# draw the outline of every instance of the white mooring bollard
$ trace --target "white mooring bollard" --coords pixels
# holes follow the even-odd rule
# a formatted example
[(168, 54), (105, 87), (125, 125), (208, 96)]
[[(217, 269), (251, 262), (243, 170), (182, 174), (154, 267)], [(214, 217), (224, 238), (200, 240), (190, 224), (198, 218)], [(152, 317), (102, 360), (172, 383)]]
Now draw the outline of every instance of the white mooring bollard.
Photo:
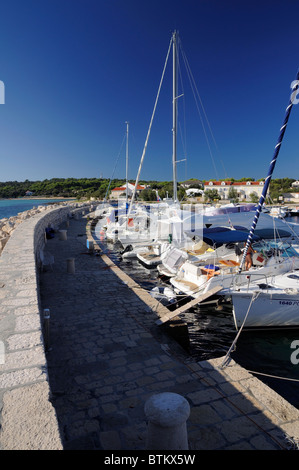
[(75, 273), (75, 258), (68, 258), (67, 261), (67, 272), (73, 274)]
[(59, 230), (59, 239), (64, 241), (67, 240), (67, 230)]
[(146, 450), (188, 450), (188, 442), (186, 422), (190, 414), (190, 407), (188, 401), (183, 397), (175, 393), (167, 392), (154, 395), (145, 403), (145, 412), (148, 422), (148, 429)]

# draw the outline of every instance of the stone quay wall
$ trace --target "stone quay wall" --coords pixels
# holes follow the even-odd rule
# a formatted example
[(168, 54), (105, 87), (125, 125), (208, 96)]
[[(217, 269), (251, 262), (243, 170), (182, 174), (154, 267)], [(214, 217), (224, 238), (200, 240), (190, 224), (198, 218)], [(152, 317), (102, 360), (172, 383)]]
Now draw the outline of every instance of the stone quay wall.
[(26, 214), (20, 214), (13, 222), (5, 220), (5, 225), (12, 227), (5, 241), (0, 258), (0, 450), (62, 450), (56, 414), (51, 402), (50, 390), (48, 379), (43, 329), (43, 313), (40, 308), (39, 289), (39, 274), (41, 267), (41, 251), (46, 251), (47, 245), (45, 231), (48, 226), (56, 229), (70, 217), (80, 217), (81, 213), (91, 210), (90, 204), (69, 203), (65, 205), (46, 206), (39, 210)]

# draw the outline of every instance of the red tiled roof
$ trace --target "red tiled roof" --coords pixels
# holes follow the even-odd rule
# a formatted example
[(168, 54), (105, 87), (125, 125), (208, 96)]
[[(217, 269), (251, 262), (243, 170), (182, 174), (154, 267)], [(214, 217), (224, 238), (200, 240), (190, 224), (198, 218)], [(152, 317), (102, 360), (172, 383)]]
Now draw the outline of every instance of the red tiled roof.
[[(126, 186), (121, 186), (123, 187), (117, 187), (112, 189), (112, 191), (124, 191), (126, 190)], [(144, 188), (143, 186), (137, 185), (137, 188), (135, 189), (139, 190), (143, 190)]]

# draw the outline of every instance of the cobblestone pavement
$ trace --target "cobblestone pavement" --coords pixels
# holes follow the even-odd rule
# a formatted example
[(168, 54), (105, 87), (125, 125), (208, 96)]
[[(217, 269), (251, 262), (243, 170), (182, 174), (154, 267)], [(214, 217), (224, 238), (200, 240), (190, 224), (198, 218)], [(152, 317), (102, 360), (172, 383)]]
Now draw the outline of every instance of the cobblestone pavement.
[[(53, 269), (46, 267), (40, 278), (40, 291), (42, 307), (50, 309), (50, 347), (47, 356), (52, 402), (57, 414), (64, 449), (142, 450), (146, 448), (147, 424), (143, 406), (151, 395), (162, 392), (175, 392), (185, 397), (189, 402), (191, 411), (187, 426), (190, 451), (200, 449), (211, 450), (229, 449), (274, 450), (289, 447), (285, 433), (293, 437), (299, 433), (298, 412), (281, 398), (232, 361), (222, 374), (217, 368), (218, 360), (196, 363), (155, 324), (156, 315), (149, 312), (146, 303), (108, 266), (103, 257), (88, 254), (86, 247), (86, 218), (71, 221), (67, 231), (67, 241), (61, 241), (58, 236), (48, 241), (46, 247), (55, 257)], [(72, 256), (75, 260), (75, 274), (67, 273), (67, 260)]]

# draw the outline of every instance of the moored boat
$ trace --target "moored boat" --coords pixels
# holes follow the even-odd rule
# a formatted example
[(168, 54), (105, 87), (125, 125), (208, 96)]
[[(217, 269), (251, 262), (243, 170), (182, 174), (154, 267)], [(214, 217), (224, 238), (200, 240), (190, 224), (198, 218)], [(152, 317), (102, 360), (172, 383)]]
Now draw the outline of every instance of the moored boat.
[(259, 280), (252, 280), (248, 285), (248, 282), (241, 286), (236, 285), (238, 284), (237, 278), (235, 281), (235, 288), (229, 291), (232, 300), (233, 308), (233, 315), (236, 329), (244, 328), (245, 329), (263, 329), (299, 327), (299, 269), (274, 276), (264, 277)]

